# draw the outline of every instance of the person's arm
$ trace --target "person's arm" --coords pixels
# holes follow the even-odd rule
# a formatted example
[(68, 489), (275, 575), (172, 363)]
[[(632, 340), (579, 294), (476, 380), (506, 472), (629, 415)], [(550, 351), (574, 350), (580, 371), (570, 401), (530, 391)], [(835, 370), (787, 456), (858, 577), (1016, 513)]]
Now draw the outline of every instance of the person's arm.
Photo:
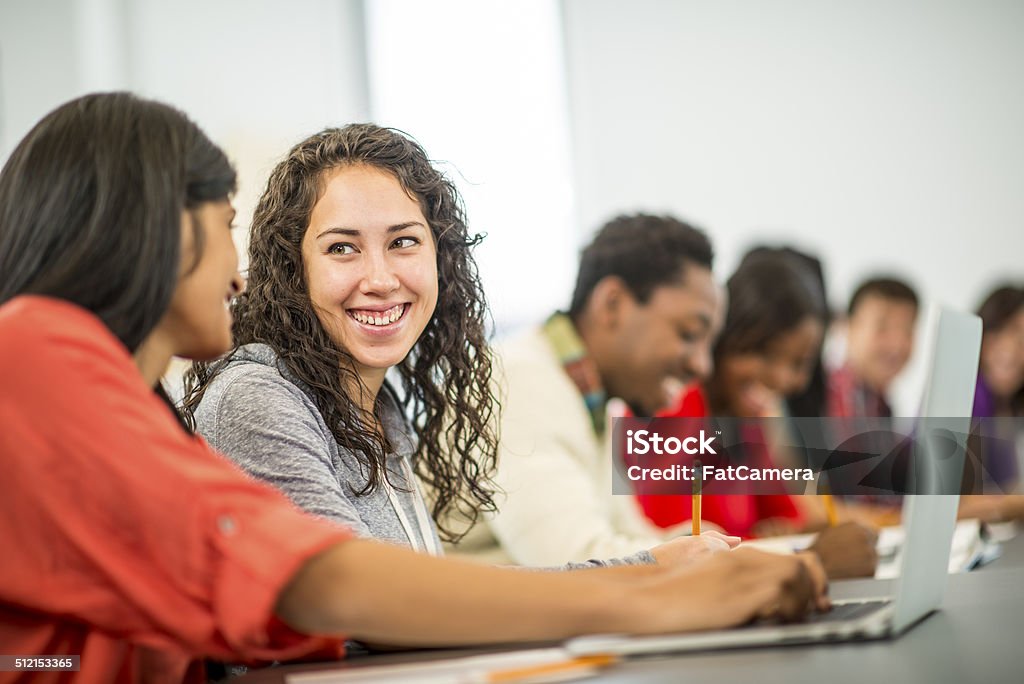
[(988, 495), (967, 495), (961, 497), (958, 515), (959, 519), (977, 518), (983, 522), (994, 523), (1024, 519), (1024, 495), (1016, 494), (990, 494)]
[(585, 563), (571, 563), (552, 569), (565, 571), (588, 570), (612, 570), (618, 567), (640, 567), (658, 565), (682, 566), (704, 558), (712, 554), (735, 548), (741, 541), (741, 537), (726, 535), (716, 530), (710, 530), (697, 536), (677, 536), (665, 542), (623, 558), (591, 560)]
[(724, 552), (737, 547), (741, 541), (740, 537), (726, 535), (713, 530), (704, 532), (697, 536), (680, 536), (652, 548), (648, 553), (655, 562), (644, 564), (624, 564), (597, 566), (587, 568), (571, 569), (570, 571), (584, 571), (599, 574), (606, 577), (614, 577), (635, 578), (644, 573), (650, 574), (662, 571), (667, 567), (682, 567), (705, 559), (716, 553)]
[[(720, 554), (681, 573), (665, 573), (629, 581), (584, 573), (533, 573), (482, 567), (438, 559), (371, 541), (353, 540), (338, 526), (300, 513), (277, 492), (256, 482), (182, 432), (167, 409), (144, 384), (117, 340), (96, 332), (96, 338), (43, 341), (27, 336), (5, 350), (19, 362), (6, 365), (0, 408), (13, 419), (0, 434), (0, 452), (8, 472), (0, 505), (0, 535), (19, 550), (19, 563), (0, 565), (0, 601), (111, 633), (147, 646), (221, 658), (289, 658), (325, 643), (303, 636), (310, 633), (350, 635), (374, 641), (413, 644), (480, 643), (513, 639), (536, 640), (593, 632), (692, 629), (734, 624), (756, 615), (800, 616), (812, 591), (804, 569), (791, 559), (779, 560), (739, 553)], [(275, 615), (291, 628), (282, 633), (271, 618)], [(51, 429), (54, 415), (60, 418), (60, 430)]]
[[(826, 528), (816, 535), (803, 555), (814, 555), (829, 579), (843, 579), (874, 576), (878, 558), (876, 547), (878, 534), (871, 528), (856, 522), (844, 522), (832, 527)], [(741, 548), (757, 549), (774, 553), (788, 554), (792, 553), (792, 544), (786, 539), (781, 537), (757, 539), (744, 542)]]
[[(353, 493), (342, 486), (331, 453), (332, 436), (318, 419), (317, 410), (297, 387), (280, 376), (276, 369), (250, 363), (245, 369), (227, 371), (207, 391), (205, 399), (196, 412), (197, 426), (209, 443), (252, 475), (280, 490), (305, 511), (340, 523), (360, 537), (382, 539), (380, 532), (371, 528), (360, 516), (351, 499)], [(622, 558), (598, 559), (560, 566), (566, 570), (658, 563), (682, 564), (734, 545), (740, 540), (717, 535), (700, 538), (677, 538), (646, 551), (639, 544), (630, 546), (636, 552)]]
[(717, 555), (683, 569), (621, 568), (570, 573), (530, 573), (432, 557), (369, 541), (353, 540), (338, 545), (310, 559), (279, 596), (276, 614), (296, 631), (321, 634), (342, 633), (361, 640), (413, 646), (433, 646), (550, 640), (591, 633), (647, 634), (720, 628), (740, 624), (757, 617), (774, 617), (784, 620), (800, 619), (809, 609), (815, 594), (807, 567), (796, 558), (745, 550)]

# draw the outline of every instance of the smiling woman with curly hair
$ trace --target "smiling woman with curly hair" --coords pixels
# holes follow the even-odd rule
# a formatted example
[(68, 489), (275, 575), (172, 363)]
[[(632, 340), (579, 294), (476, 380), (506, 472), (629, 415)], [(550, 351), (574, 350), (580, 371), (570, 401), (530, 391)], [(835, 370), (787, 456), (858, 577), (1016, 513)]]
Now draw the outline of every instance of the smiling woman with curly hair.
[[(491, 477), (496, 462), (498, 411), (484, 321), (488, 311), (471, 251), (481, 238), (469, 233), (457, 189), (431, 164), (422, 147), (401, 132), (367, 123), (321, 131), (295, 146), (272, 173), (255, 213), (251, 235), (248, 289), (234, 303), (234, 349), (215, 364), (196, 363), (186, 379), (185, 418), (216, 447), (256, 477), (275, 485), (306, 511), (341, 523), (361, 535), (441, 556), (441, 540), (458, 541), (485, 513), (496, 511)], [(688, 562), (697, 554), (725, 549), (736, 542), (712, 534), (679, 539), (617, 559), (594, 559), (565, 565), (567, 569), (610, 565)], [(418, 482), (429, 492), (430, 510)]]
[[(349, 525), (359, 533), (438, 553), (438, 540), (416, 488), (413, 471), (432, 491), (432, 518), (448, 540), (458, 537), (442, 523), (456, 512), (473, 520), (494, 505), (488, 478), (496, 450), (492, 416), (498, 405), (491, 391), (491, 362), (485, 339), (486, 304), (470, 249), (481, 239), (469, 233), (457, 190), (430, 162), (421, 146), (398, 131), (366, 123), (325, 130), (300, 142), (274, 170), (256, 210), (251, 231), (248, 289), (233, 305), (235, 349), (215, 364), (196, 364), (187, 380), (186, 408), (209, 441), (255, 475), (280, 487), (302, 508)], [(383, 376), (395, 367), (402, 388), (392, 388)]]

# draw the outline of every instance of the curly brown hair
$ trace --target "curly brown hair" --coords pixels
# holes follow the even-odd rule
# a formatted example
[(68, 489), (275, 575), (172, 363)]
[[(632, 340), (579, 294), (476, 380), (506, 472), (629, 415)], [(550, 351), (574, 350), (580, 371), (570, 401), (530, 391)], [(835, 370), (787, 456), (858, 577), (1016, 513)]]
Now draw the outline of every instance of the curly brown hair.
[[(462, 536), (445, 525), (453, 512), (475, 523), (482, 512), (495, 510), (491, 477), (497, 458), (496, 414), (500, 406), (491, 389), (492, 363), (486, 339), (487, 306), (471, 250), (483, 237), (469, 234), (462, 203), (455, 186), (433, 166), (422, 147), (403, 132), (370, 124), (355, 124), (340, 128), (328, 128), (297, 144), (272, 172), (254, 215), (250, 238), (248, 288), (233, 304), (235, 347), (260, 342), (273, 348), (286, 368), (312, 391), (316, 405), (339, 444), (354, 453), (368, 472), (367, 482), (351, 488), (358, 496), (372, 492), (386, 480), (385, 456), (393, 448), (376, 428), (377, 418), (364, 412), (345, 388), (365, 388), (354, 368), (353, 358), (333, 341), (315, 313), (306, 282), (301, 246), (315, 204), (323, 194), (327, 172), (349, 165), (367, 165), (391, 174), (421, 207), (437, 245), (438, 301), (432, 317), (407, 358), (398, 367), (404, 391), (401, 401), (419, 440), (413, 468), (430, 490), (433, 518), (443, 538), (454, 542)], [(186, 377), (185, 413), (190, 419), (209, 385), (231, 356), (210, 364), (195, 363)]]

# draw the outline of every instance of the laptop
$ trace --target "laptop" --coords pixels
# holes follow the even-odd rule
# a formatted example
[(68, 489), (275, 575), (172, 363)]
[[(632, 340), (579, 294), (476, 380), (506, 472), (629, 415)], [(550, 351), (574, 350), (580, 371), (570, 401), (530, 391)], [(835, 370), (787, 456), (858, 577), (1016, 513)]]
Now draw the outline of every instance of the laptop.
[[(602, 635), (570, 639), (565, 646), (574, 655), (612, 654), (617, 655), (638, 655), (763, 646), (891, 638), (898, 636), (938, 609), (942, 601), (959, 500), (959, 495), (933, 494), (954, 473), (958, 479), (963, 468), (963, 449), (958, 449), (959, 459), (949, 457), (948, 449), (938, 448), (943, 454), (939, 457), (927, 446), (926, 467), (917, 469), (915, 495), (905, 497), (902, 522), (906, 532), (899, 573), (891, 597), (869, 600), (835, 601), (831, 612), (811, 615), (807, 621), (794, 624), (758, 623), (725, 630), (700, 633), (637, 637)], [(942, 428), (953, 426), (955, 432), (943, 434), (943, 440), (956, 433), (966, 435), (970, 424), (981, 342), (981, 320), (976, 316), (937, 308), (932, 329), (934, 341), (918, 429), (927, 428), (928, 418), (939, 419)]]

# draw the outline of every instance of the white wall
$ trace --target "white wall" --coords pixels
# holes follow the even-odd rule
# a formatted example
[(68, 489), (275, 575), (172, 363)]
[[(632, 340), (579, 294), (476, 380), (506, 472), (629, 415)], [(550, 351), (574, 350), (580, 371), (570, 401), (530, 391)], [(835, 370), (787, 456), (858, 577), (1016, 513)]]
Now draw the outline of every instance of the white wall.
[[(357, 0), (294, 0), (288, 3), (271, 0), (175, 0), (138, 0), (132, 4), (129, 25), (131, 75), (129, 87), (143, 95), (170, 102), (186, 110), (227, 152), (239, 169), (238, 224), (246, 227), (270, 170), (295, 142), (323, 128), (368, 118), (368, 100), (365, 73), (362, 4)], [(238, 231), (240, 247), (247, 243), (244, 231)]]
[(15, 145), (42, 116), (68, 98), (81, 93), (79, 86), (80, 78), (76, 63), (76, 26), (72, 0), (15, 0), (0, 3), (0, 160), (6, 160)]
[[(0, 5), (0, 92), (2, 109), (1, 152), (4, 159), (27, 130), (52, 107), (81, 94), (96, 90), (129, 89), (141, 95), (165, 101), (186, 111), (229, 155), (239, 170), (238, 224), (246, 227), (271, 166), (298, 140), (326, 126), (367, 119), (368, 112), (362, 6), (360, 0), (219, 0), (215, 3), (202, 0), (14, 0)], [(245, 246), (245, 231), (237, 231), (237, 243)]]
[(753, 243), (789, 241), (819, 253), (826, 260), (832, 304), (841, 308), (857, 281), (875, 270), (900, 271), (928, 299), (971, 310), (996, 278), (1024, 274), (1024, 3), (887, 0), (841, 3), (789, 0), (767, 2), (644, 0), (563, 0), (579, 226), (587, 234), (614, 212), (632, 209), (669, 211), (708, 228), (720, 255), (718, 272), (727, 276), (742, 252)]
[[(568, 302), (574, 275), (577, 241), (572, 230), (572, 185), (560, 10), (557, 0), (438, 0), (428, 3), (405, 0), (180, 0), (16, 0), (0, 5), (0, 52), (4, 101), (3, 157), (37, 119), (57, 104), (90, 90), (124, 88), (175, 104), (190, 114), (229, 154), (240, 170), (239, 223), (245, 227), (269, 169), (296, 140), (325, 126), (370, 119), (405, 130), (417, 138), (457, 183), (465, 198), (472, 231), (488, 234), (477, 255), (497, 326), (504, 329), (537, 319)], [(237, 243), (244, 247), (245, 233), (239, 230)]]
[(828, 3), (794, 0), (759, 3), (640, 0), (628, 4), (600, 0), (564, 1), (576, 173), (581, 223), (588, 232), (613, 211), (629, 207), (675, 211), (708, 227), (722, 255), (723, 274), (731, 268), (739, 251), (755, 241), (789, 239), (818, 250), (827, 258), (837, 306), (866, 270), (888, 267), (902, 269), (931, 296), (970, 308), (998, 274), (1023, 273), (1024, 229), (1024, 4), (1017, 2), (884, 2)]
[(477, 254), (499, 329), (537, 319), (570, 299), (578, 248), (605, 218), (625, 210), (670, 211), (709, 228), (720, 254), (719, 273), (726, 275), (751, 243), (790, 241), (820, 253), (828, 268), (833, 305), (840, 307), (855, 282), (875, 269), (900, 270), (930, 299), (970, 309), (995, 279), (1024, 273), (1019, 261), (1024, 243), (1024, 3), (890, 0), (838, 3), (791, 0), (764, 2), (673, 0), (536, 0), (444, 1), (376, 0), (355, 0), (179, 0), (5, 0), (0, 3), (0, 159), (44, 113), (71, 97), (96, 89), (125, 88), (181, 106), (226, 148), (240, 169), (239, 224), (246, 225), (267, 172), (291, 144), (320, 127), (373, 118), (412, 132), (435, 158), (445, 160), (467, 199), (471, 228), (489, 235)]
[[(125, 89), (175, 105), (185, 111), (227, 152), (239, 172), (239, 191), (235, 199), (238, 225), (246, 228), (270, 170), (295, 142), (320, 129), (368, 119), (363, 12), (360, 0), (216, 0), (13, 0), (0, 3), (0, 158), (4, 159), (34, 123), (56, 106), (76, 96), (98, 90)], [(246, 260), (247, 230), (234, 232), (243, 267)], [(177, 394), (183, 364), (174, 365), (168, 375), (172, 392)]]
[(464, 198), (471, 231), (488, 235), (475, 253), (498, 333), (545, 318), (556, 308), (567, 307), (575, 275), (577, 241), (572, 231), (573, 199), (562, 38), (558, 0), (431, 0), (368, 0), (367, 5), (368, 60), (372, 115), (378, 123), (398, 127), (413, 135), (448, 174)]

